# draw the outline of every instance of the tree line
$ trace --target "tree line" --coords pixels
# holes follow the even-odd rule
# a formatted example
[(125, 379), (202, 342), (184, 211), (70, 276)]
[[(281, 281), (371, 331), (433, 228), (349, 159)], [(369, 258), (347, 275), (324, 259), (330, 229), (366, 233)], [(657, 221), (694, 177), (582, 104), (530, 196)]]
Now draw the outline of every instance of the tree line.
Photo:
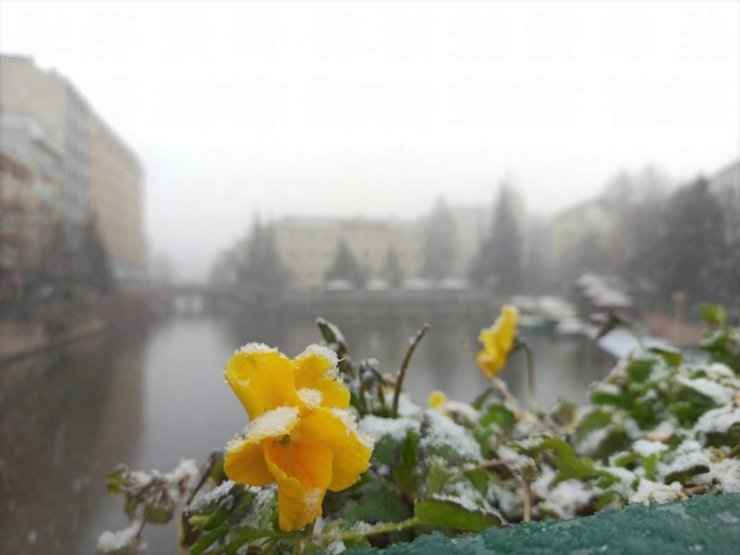
[[(676, 291), (684, 291), (692, 302), (713, 301), (735, 304), (740, 296), (740, 246), (736, 233), (728, 233), (728, 207), (723, 207), (710, 189), (707, 180), (700, 177), (678, 188), (658, 170), (650, 167), (635, 173), (620, 172), (595, 199), (557, 215), (548, 221), (527, 216), (523, 201), (514, 187), (504, 183), (499, 186), (490, 213), (488, 228), (484, 230), (470, 262), (468, 278), (476, 287), (488, 287), (500, 294), (567, 292), (580, 274), (590, 272), (622, 276), (635, 293), (668, 301)], [(404, 276), (398, 252), (392, 246), (388, 250), (381, 275), (392, 287), (400, 287), (406, 277), (422, 277), (434, 282), (450, 276), (450, 270), (457, 256), (456, 227), (450, 208), (442, 198), (435, 203), (423, 226), (419, 276)], [(275, 244), (274, 226), (257, 221), (242, 249), (236, 274), (237, 282), (248, 284), (254, 291), (277, 293), (287, 285), (286, 275)], [(325, 281), (344, 280), (362, 288), (369, 276), (344, 240), (340, 240), (333, 259), (324, 276)], [(592, 210), (594, 215), (589, 221), (588, 211)]]

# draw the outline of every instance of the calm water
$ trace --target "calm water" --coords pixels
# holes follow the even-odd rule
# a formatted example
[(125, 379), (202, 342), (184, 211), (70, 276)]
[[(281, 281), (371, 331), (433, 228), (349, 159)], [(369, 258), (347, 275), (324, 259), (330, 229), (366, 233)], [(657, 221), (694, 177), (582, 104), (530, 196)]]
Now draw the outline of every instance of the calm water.
[[(59, 554), (92, 553), (100, 530), (126, 526), (120, 499), (105, 495), (105, 476), (119, 461), (135, 468), (171, 469), (183, 456), (204, 460), (211, 451), (220, 447), (246, 424), (246, 414), (224, 382), (221, 368), (235, 348), (248, 341), (264, 341), (293, 356), (321, 338), (312, 318), (294, 318), (282, 323), (271, 318), (237, 323), (224, 318), (203, 316), (170, 320), (135, 334), (97, 339), (60, 354), (42, 356), (0, 367), (0, 553)], [(406, 379), (407, 389), (417, 401), (424, 404), (430, 389), (442, 389), (453, 399), (470, 400), (487, 386), (472, 361), (478, 330), (486, 323), (432, 316), (432, 328), (415, 353)], [(547, 408), (560, 397), (583, 401), (588, 384), (606, 374), (613, 362), (585, 338), (566, 339), (530, 335), (535, 352), (540, 403)], [(333, 320), (343, 329), (353, 358), (376, 356), (383, 370), (395, 373), (409, 340), (421, 323), (404, 317), (370, 320), (343, 316)], [(172, 527), (149, 527), (145, 532), (152, 553), (176, 552)], [(516, 396), (527, 397), (523, 355), (517, 355), (503, 375)]]

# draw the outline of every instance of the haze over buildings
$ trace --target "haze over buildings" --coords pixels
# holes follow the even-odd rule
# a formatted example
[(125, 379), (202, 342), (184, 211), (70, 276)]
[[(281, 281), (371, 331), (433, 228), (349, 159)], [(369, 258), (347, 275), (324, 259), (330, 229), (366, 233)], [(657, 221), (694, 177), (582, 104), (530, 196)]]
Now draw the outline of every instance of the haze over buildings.
[(550, 214), (592, 197), (619, 169), (634, 170), (652, 162), (678, 180), (714, 173), (740, 150), (738, 102), (740, 95), (740, 5), (735, 2), (545, 2), (423, 3), (79, 2), (4, 2), (0, 22), (0, 50), (34, 56), (43, 68), (55, 67), (70, 78), (139, 154), (147, 171), (146, 226), (154, 251), (168, 254), (182, 277), (204, 277), (215, 255), (249, 230), (255, 210), (272, 219), (290, 215), (414, 218), (426, 212), (432, 200), (442, 193), (451, 205), (486, 206), (492, 202), (497, 182), (508, 175), (532, 212)]

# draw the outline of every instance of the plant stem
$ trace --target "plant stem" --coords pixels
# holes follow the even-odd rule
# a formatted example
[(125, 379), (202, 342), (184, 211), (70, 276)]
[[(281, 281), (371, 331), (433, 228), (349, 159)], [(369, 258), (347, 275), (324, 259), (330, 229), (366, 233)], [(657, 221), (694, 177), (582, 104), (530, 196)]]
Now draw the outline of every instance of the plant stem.
[(142, 533), (147, 521), (146, 518), (147, 511), (145, 510), (142, 515), (141, 518), (138, 528), (136, 532), (135, 537), (137, 540), (141, 538)]
[(394, 392), (391, 415), (395, 419), (398, 415), (398, 406), (401, 389), (405, 374), (411, 358), (417, 346), (430, 327), (429, 323), (425, 323), (418, 331), (415, 336), (409, 340), (409, 345), (406, 352), (398, 372)]
[(523, 492), (523, 518), (524, 522), (531, 522), (531, 491), (529, 482), (523, 473), (519, 475), (519, 479), (522, 486)]
[(343, 541), (347, 539), (351, 539), (370, 536), (378, 534), (403, 530), (409, 528), (418, 524), (418, 520), (415, 516), (406, 520), (398, 522), (384, 523), (354, 531), (350, 530), (340, 533), (320, 534), (316, 536), (323, 542)]
[(708, 486), (706, 485), (699, 485), (694, 487), (686, 488), (685, 491), (691, 495), (697, 495), (704, 494), (708, 490)]
[(525, 353), (526, 358), (528, 385), (529, 404), (528, 409), (532, 414), (536, 414), (538, 411), (538, 405), (536, 397), (535, 374), (535, 367), (533, 354), (527, 342), (525, 341), (520, 341), (520, 344)]
[(733, 458), (739, 454), (740, 454), (740, 444), (739, 442), (736, 446), (731, 449), (727, 456), (727, 458)]
[(497, 377), (493, 377), (492, 380), (493, 385), (497, 388), (504, 398), (506, 402), (510, 404), (519, 417), (522, 412), (520, 408), (517, 400), (512, 396), (507, 387), (504, 381)]
[(477, 470), (482, 469), (487, 469), (493, 467), (500, 466), (504, 466), (510, 468), (514, 461), (509, 461), (501, 459), (493, 459), (478, 464), (467, 466), (460, 467), (453, 472), (450, 476), (451, 477), (463, 474)]
[(207, 464), (201, 473), (198, 482), (189, 494), (185, 504), (187, 507), (191, 503), (198, 492), (206, 482), (211, 473), (216, 462), (222, 458), (222, 451), (214, 451), (209, 456)]

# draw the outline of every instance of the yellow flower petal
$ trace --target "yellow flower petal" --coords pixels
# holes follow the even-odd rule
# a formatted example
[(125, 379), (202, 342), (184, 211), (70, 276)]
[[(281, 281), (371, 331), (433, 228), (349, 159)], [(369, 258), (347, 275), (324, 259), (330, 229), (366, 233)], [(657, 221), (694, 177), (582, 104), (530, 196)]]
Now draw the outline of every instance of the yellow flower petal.
[(256, 486), (266, 485), (274, 481), (274, 477), (270, 472), (264, 460), (262, 445), (246, 439), (232, 440), (226, 447), (226, 454), (224, 464), (224, 470), (227, 477), (236, 482)]
[(300, 355), (293, 360), (297, 368), (295, 380), (297, 389), (315, 390), (322, 394), (321, 406), (338, 408), (343, 409), (348, 408), (350, 401), (350, 393), (337, 374), (337, 358), (335, 353), (326, 347), (311, 345)]
[(322, 408), (317, 408), (301, 420), (299, 426), (301, 435), (321, 443), (329, 448), (333, 454), (333, 461), (331, 479), (328, 488), (333, 491), (338, 491), (351, 486), (358, 480), (359, 476), (367, 470), (372, 450), (372, 438), (361, 436), (357, 430), (354, 420), (348, 411), (341, 411)]
[(298, 424), (299, 412), (298, 407), (280, 407), (262, 414), (250, 422), (245, 437), (235, 439), (227, 444), (224, 465), (224, 471), (229, 478), (237, 482), (257, 486), (265, 485), (273, 482), (274, 478), (267, 467), (264, 458), (262, 442), (269, 438), (281, 439), (291, 434)]
[(295, 384), (295, 366), (288, 358), (275, 350), (270, 349), (264, 345), (251, 343), (244, 347), (230, 358), (225, 369), (225, 378), (249, 414), (250, 419), (254, 419), (265, 412), (284, 405), (299, 405)]
[(476, 360), (482, 372), (489, 378), (495, 377), (505, 365), (515, 341), (518, 312), (515, 306), (505, 305), (502, 309), (500, 315), (491, 327), (482, 329), (478, 337), (484, 348), (476, 355)]
[(293, 531), (298, 530), (315, 521), (322, 513), (322, 504), (326, 489), (331, 479), (332, 453), (328, 447), (310, 441), (288, 441), (284, 443), (274, 440), (264, 442), (265, 463), (278, 484), (278, 501), (279, 525), (282, 531)]
[(489, 378), (495, 378), (505, 365), (506, 358), (490, 352), (480, 351), (476, 356), (476, 361), (484, 375)]

